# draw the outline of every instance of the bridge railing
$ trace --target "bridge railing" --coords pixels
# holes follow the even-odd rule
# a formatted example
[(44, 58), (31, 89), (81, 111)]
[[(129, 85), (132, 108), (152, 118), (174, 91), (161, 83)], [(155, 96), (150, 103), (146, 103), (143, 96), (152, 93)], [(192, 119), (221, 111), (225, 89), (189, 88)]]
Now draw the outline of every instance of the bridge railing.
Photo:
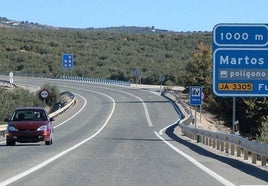
[(268, 161), (268, 145), (249, 140), (238, 135), (225, 133), (215, 132), (210, 131), (193, 127), (193, 125), (190, 125), (193, 120), (193, 117), (190, 110), (188, 105), (180, 99), (179, 95), (171, 91), (164, 93), (166, 97), (173, 101), (178, 106), (184, 117), (179, 121), (178, 126), (180, 127), (183, 134), (184, 135), (192, 139), (218, 150), (237, 157), (243, 157), (244, 160), (248, 160), (250, 157), (252, 163), (256, 165), (259, 161), (261, 166), (266, 166)]

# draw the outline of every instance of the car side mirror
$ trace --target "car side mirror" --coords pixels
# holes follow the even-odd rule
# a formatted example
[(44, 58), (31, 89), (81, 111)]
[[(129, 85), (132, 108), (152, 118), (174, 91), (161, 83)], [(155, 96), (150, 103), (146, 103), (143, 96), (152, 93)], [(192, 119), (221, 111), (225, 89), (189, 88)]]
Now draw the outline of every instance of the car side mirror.
[(5, 122), (8, 122), (11, 121), (7, 118), (4, 119)]

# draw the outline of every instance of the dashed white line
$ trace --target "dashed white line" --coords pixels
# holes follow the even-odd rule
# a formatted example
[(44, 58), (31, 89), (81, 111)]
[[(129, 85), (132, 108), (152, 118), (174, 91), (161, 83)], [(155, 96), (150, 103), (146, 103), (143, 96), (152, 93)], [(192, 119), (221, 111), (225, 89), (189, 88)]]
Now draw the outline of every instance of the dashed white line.
[(147, 121), (147, 123), (149, 127), (153, 127), (153, 124), (150, 118), (147, 106), (144, 101), (145, 100), (143, 100), (139, 97), (131, 93), (123, 91), (115, 90), (113, 91), (115, 91), (127, 94), (132, 96), (139, 100), (142, 104), (144, 109), (145, 116)]

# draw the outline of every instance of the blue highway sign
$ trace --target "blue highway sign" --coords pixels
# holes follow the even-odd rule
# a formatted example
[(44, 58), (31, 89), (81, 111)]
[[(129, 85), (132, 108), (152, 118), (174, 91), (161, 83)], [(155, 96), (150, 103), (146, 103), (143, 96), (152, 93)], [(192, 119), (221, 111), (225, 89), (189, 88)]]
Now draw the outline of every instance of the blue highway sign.
[(218, 96), (247, 97), (268, 96), (268, 25), (252, 24), (219, 24), (214, 27), (213, 34), (213, 91)]
[(189, 92), (190, 90), (189, 95), (190, 105), (201, 105), (202, 103), (202, 96), (203, 98), (202, 87), (200, 86), (190, 86)]
[(255, 46), (266, 46), (268, 41), (267, 36), (268, 38), (268, 28), (266, 25), (240, 24), (219, 24), (214, 27), (214, 36), (213, 34), (214, 43), (219, 46), (228, 46), (226, 47), (235, 46), (248, 46), (246, 47)]
[(62, 68), (65, 69), (72, 69), (74, 64), (74, 62), (73, 55), (71, 54), (63, 54), (62, 57)]

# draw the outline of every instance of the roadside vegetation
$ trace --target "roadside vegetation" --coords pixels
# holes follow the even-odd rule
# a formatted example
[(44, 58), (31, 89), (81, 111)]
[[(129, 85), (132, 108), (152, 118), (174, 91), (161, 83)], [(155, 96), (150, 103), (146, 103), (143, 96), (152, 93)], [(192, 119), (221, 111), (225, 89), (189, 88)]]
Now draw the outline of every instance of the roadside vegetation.
[[(224, 121), (225, 125), (232, 128), (232, 98), (228, 97), (219, 97), (215, 96), (212, 90), (212, 67), (211, 63), (212, 59), (212, 54), (211, 47), (201, 43), (192, 54), (192, 61), (188, 63), (185, 68), (187, 71), (183, 85), (185, 87), (194, 86), (194, 85), (203, 87), (204, 97), (204, 108), (210, 112), (216, 115), (220, 121)], [(239, 122), (239, 131), (242, 136), (248, 138), (252, 140), (258, 140), (264, 143), (268, 143), (268, 100), (266, 97), (260, 98), (245, 98), (241, 97), (236, 99), (236, 118)]]
[[(52, 77), (58, 77), (61, 75), (68, 75), (120, 80), (125, 80), (134, 83), (136, 79), (134, 71), (140, 69), (142, 76), (142, 83), (149, 84), (159, 84), (159, 77), (161, 74), (165, 76), (165, 83), (176, 85), (181, 83), (183, 77), (185, 64), (191, 61), (191, 55), (196, 46), (202, 41), (208, 45), (211, 41), (211, 32), (183, 33), (174, 33), (158, 34), (153, 32), (142, 34), (134, 34), (119, 32), (111, 32), (88, 30), (58, 30), (54, 29), (42, 30), (14, 29), (16, 28), (0, 28), (0, 66), (2, 72), (26, 73)], [(65, 53), (74, 54), (74, 69), (65, 71), (62, 67), (62, 55)]]
[[(148, 28), (147, 32), (129, 32), (123, 32), (119, 29), (113, 29), (108, 31), (95, 29), (83, 29), (79, 30), (67, 29), (30, 29), (8, 28), (0, 28), (0, 72), (6, 74), (11, 71), (15, 74), (22, 74), (24, 73), (46, 77), (58, 77), (62, 75), (67, 75), (119, 80), (124, 80), (135, 84), (137, 78), (135, 72), (138, 69), (141, 73), (141, 83), (146, 84), (160, 84), (158, 76), (163, 75), (165, 78), (163, 85), (180, 85), (187, 88), (194, 85), (203, 86), (205, 96), (204, 101), (204, 108), (218, 116), (219, 120), (224, 121), (225, 125), (230, 127), (232, 123), (232, 98), (216, 97), (212, 91), (212, 53), (211, 49), (212, 37), (212, 32), (152, 32), (153, 29)], [(268, 102), (266, 98), (238, 98), (236, 118), (239, 122), (241, 135), (250, 139), (256, 139), (260, 140), (267, 139), (268, 111)], [(14, 98), (18, 94), (25, 100), (16, 102), (16, 106), (26, 102), (28, 98), (31, 104), (42, 104), (37, 98), (36, 102), (29, 93), (12, 93), (5, 95), (1, 92), (2, 103)], [(71, 71), (62, 69), (62, 53), (74, 54), (74, 67)], [(0, 118), (6, 115), (6, 111), (0, 111)], [(12, 107), (10, 106), (3, 106), (4, 110)], [(47, 101), (54, 103), (57, 99)], [(9, 105), (14, 104), (12, 100)]]
[[(0, 112), (0, 119), (1, 123), (3, 122), (5, 118), (9, 118), (13, 110), (17, 107), (29, 107), (34, 106), (41, 107), (45, 106), (43, 101), (39, 96), (39, 92), (35, 93), (29, 91), (29, 90), (21, 88), (14, 88), (6, 90), (2, 88), (0, 88), (0, 99), (1, 103)], [(53, 86), (46, 84), (42, 87), (43, 90), (43, 88), (49, 91), (50, 92), (50, 96), (49, 97), (46, 101), (47, 107), (48, 112), (50, 107), (51, 109), (59, 100), (60, 93), (57, 87), (53, 85)]]

